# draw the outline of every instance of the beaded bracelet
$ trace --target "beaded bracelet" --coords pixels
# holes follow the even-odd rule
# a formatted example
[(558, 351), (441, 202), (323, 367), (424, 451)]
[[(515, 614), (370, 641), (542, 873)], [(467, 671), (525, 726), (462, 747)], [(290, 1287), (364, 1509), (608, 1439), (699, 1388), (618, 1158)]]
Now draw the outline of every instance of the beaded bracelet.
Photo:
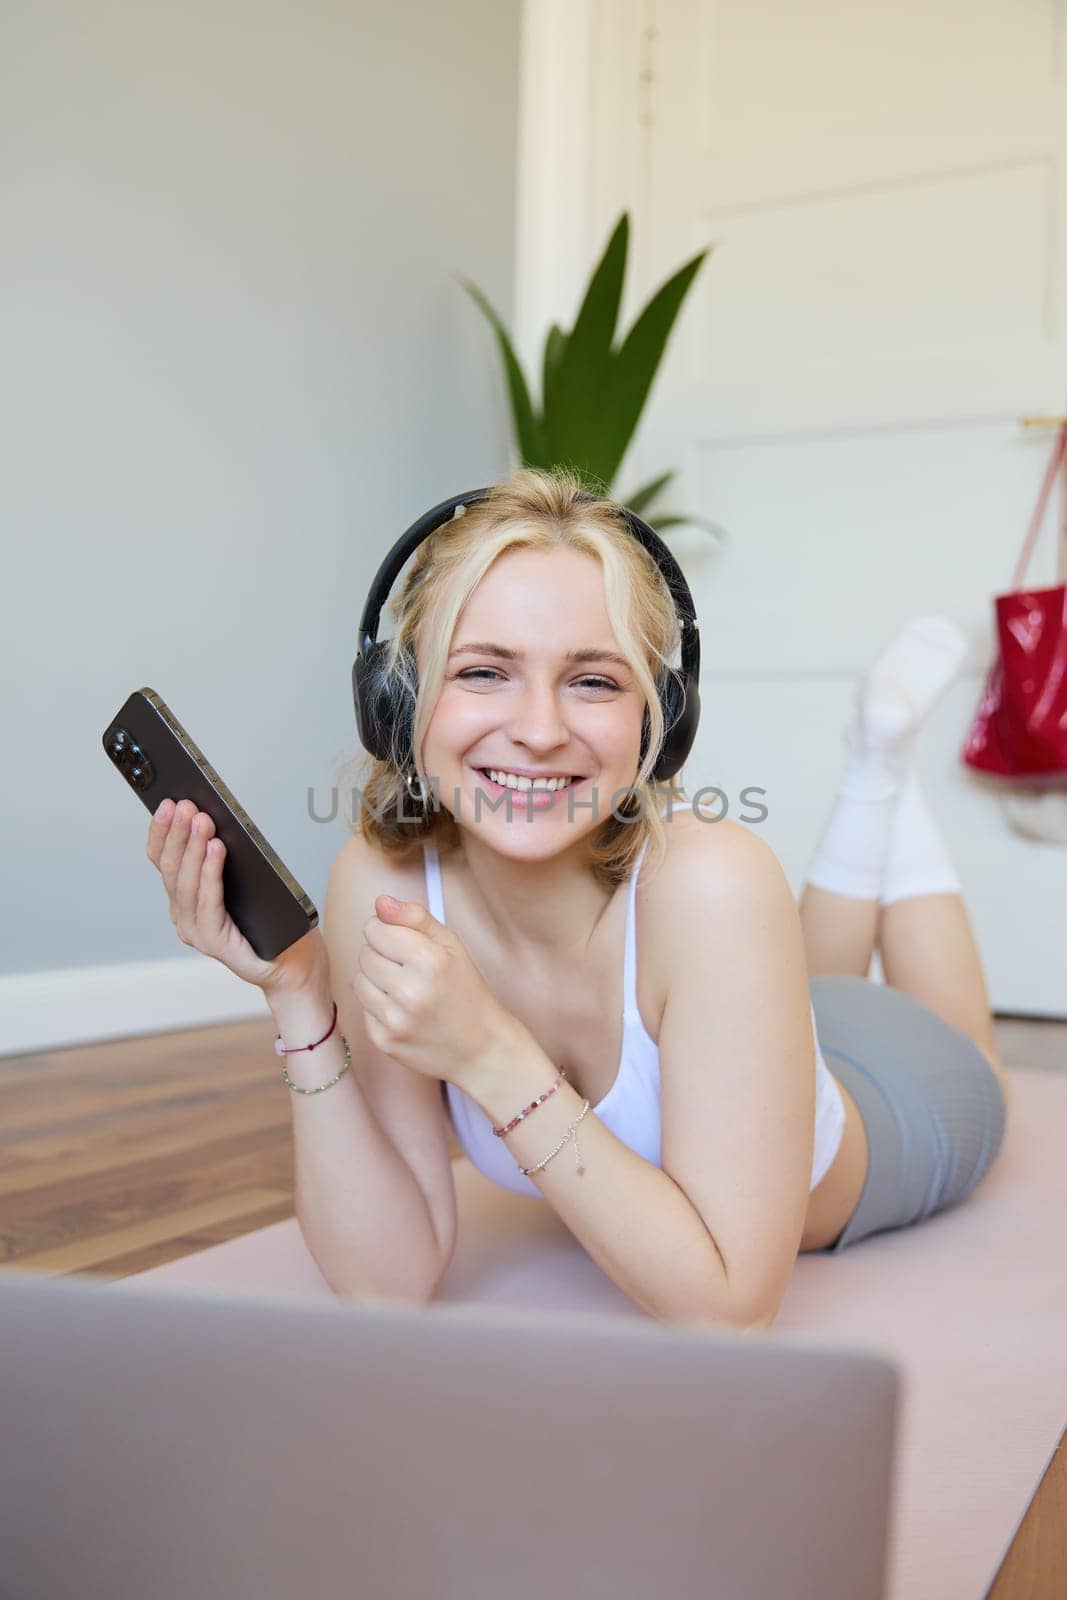
[(559, 1076), (553, 1085), (541, 1095), (524, 1108), (504, 1126), (492, 1128), (493, 1133), (498, 1137), (503, 1137), (535, 1109), (547, 1100), (559, 1087), (566, 1075), (564, 1069), (560, 1068)]
[(312, 1095), (322, 1092), (337, 1083), (349, 1068), (351, 1063), (351, 1053), (347, 1037), (342, 1033), (341, 1038), (345, 1054), (344, 1064), (337, 1075), (327, 1082), (314, 1088), (303, 1088), (293, 1083), (288, 1076), (287, 1067), (283, 1064), (282, 1071), (283, 1080), (293, 1092), (305, 1095)]

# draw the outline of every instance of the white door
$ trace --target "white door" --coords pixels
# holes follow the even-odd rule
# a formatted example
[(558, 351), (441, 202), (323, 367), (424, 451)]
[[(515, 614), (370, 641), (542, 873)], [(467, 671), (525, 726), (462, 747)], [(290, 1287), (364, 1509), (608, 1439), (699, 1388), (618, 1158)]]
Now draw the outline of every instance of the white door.
[[(797, 890), (829, 806), (856, 675), (908, 616), (943, 611), (967, 626), (975, 641), (968, 670), (933, 713), (920, 738), (920, 770), (971, 907), (996, 1010), (1067, 1016), (1067, 847), (1027, 840), (1009, 828), (996, 794), (957, 759), (993, 648), (991, 596), (1008, 585), (1052, 435), (1019, 428), (1024, 414), (1064, 411), (1067, 389), (1067, 102), (1063, 0), (643, 0), (600, 0), (568, 16), (590, 112), (581, 155), (588, 185), (582, 237), (571, 221), (569, 282), (576, 290), (624, 205), (634, 226), (626, 325), (654, 287), (701, 247), (715, 245), (683, 313), (618, 492), (675, 465), (681, 470), (674, 505), (715, 519), (730, 536), (721, 550), (699, 529), (668, 535), (694, 590), (702, 636), (702, 725), (685, 773), (688, 792), (716, 783), (742, 819), (742, 789), (765, 788), (763, 831)], [(1029, 582), (1054, 582), (1052, 527), (1040, 542)], [(520, 272), (520, 305), (529, 349), (534, 295)]]

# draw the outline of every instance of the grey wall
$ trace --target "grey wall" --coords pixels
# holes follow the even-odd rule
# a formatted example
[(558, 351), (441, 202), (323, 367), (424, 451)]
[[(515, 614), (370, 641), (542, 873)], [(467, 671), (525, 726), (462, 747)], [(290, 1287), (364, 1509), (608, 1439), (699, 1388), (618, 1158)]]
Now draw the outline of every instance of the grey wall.
[(164, 696), (319, 905), (344, 826), (308, 820), (307, 786), (325, 795), (338, 759), (358, 751), (349, 680), (360, 610), (376, 565), (409, 521), (439, 499), (499, 475), (511, 463), (506, 403), (490, 332), (455, 277), (470, 275), (509, 317), (513, 260), (519, 0), (189, 0), (180, 7), (151, 0), (7, 0), (0, 57), (0, 176), (4, 240), (0, 257), (0, 489), (7, 546), (2, 677), (5, 899), (0, 964), (7, 973), (186, 955), (170, 924), (161, 881), (144, 855), (149, 815), (105, 759), (100, 734), (131, 690), (149, 684)]

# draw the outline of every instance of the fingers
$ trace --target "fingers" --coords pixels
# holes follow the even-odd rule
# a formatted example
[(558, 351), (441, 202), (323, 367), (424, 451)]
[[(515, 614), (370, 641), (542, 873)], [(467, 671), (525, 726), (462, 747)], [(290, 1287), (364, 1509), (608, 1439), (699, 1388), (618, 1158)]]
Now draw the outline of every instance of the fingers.
[(216, 938), (223, 930), (228, 914), (225, 907), (222, 883), (222, 877), (225, 849), (221, 841), (214, 838), (215, 828), (213, 820), (207, 813), (200, 813), (200, 821), (203, 828), (204, 856), (203, 868), (200, 876), (196, 908), (197, 922), (210, 938)]
[(189, 835), (189, 822), (197, 810), (189, 800), (181, 800), (174, 808), (168, 830), (165, 834), (158, 864), (168, 894), (173, 898), (176, 890), (178, 873)]
[(394, 961), (402, 964), (418, 956), (433, 959), (433, 941), (419, 930), (384, 922), (374, 914), (363, 924), (363, 935), (366, 945)]
[(222, 928), (225, 918), (221, 887), (221, 870), (225, 852), (220, 842), (209, 854), (207, 847), (216, 832), (213, 819), (187, 799), (174, 803), (168, 798), (157, 809), (150, 824), (147, 853), (160, 872), (169, 897), (172, 920), (184, 942), (191, 942), (202, 910), (208, 913), (208, 922), (212, 933)]
[(162, 801), (153, 815), (148, 834), (147, 853), (148, 857), (157, 868), (159, 867), (163, 848), (175, 810), (174, 802), (169, 798)]
[[(206, 839), (204, 829), (205, 814), (194, 810), (189, 814), (187, 823), (182, 825), (185, 843), (175, 880), (174, 900), (176, 912), (176, 925), (181, 936), (187, 938), (191, 937), (195, 929), (201, 876)], [(178, 829), (177, 822), (171, 833)]]
[(392, 953), (395, 960), (412, 930), (382, 922), (376, 915), (372, 915), (363, 925), (363, 938), (371, 948), (385, 954)]
[(386, 994), (395, 993), (404, 974), (404, 967), (402, 963), (375, 949), (366, 942), (361, 947), (357, 960), (360, 971), (380, 990)]
[(362, 972), (358, 972), (352, 982), (352, 989), (363, 1010), (367, 1019), (372, 1019), (383, 1032), (383, 1038), (377, 1039), (371, 1034), (372, 1040), (379, 1049), (384, 1048), (384, 1039), (399, 1031), (405, 1019), (405, 1012), (396, 1002), (383, 992)]

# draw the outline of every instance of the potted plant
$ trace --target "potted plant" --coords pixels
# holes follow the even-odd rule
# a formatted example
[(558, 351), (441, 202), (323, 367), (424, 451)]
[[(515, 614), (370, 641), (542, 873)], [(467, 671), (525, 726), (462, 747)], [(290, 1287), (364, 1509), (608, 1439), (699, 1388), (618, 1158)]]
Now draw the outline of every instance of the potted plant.
[[(592, 492), (608, 494), (635, 432), (670, 335), (690, 287), (709, 251), (701, 251), (666, 281), (648, 301), (617, 348), (615, 338), (625, 276), (629, 238), (629, 215), (624, 211), (589, 282), (573, 328), (568, 333), (554, 323), (544, 343), (540, 410), (535, 407), (529, 386), (504, 325), (485, 295), (469, 280), (460, 281), (493, 326), (503, 362), (516, 444), (522, 465), (546, 468), (564, 464), (576, 469)], [(647, 511), (677, 475), (669, 469), (625, 497), (628, 507), (648, 520), (658, 533), (676, 524), (699, 523), (718, 535), (722, 531), (702, 517)]]

